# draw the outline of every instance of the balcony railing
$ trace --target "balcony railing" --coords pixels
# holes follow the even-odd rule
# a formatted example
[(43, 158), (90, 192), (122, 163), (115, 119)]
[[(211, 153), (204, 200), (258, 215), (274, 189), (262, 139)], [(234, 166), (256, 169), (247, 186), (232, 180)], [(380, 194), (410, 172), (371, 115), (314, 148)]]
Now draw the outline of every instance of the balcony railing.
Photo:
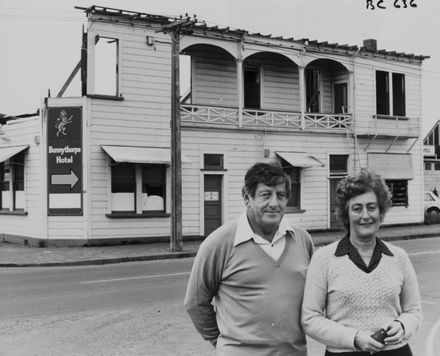
[(300, 113), (292, 112), (267, 111), (263, 110), (252, 110), (244, 109), (243, 112), (243, 121), (242, 123), (243, 127), (254, 127), (277, 128), (290, 128), (298, 130), (301, 129), (301, 117)]
[(352, 118), (351, 114), (342, 113), (338, 114), (332, 114), (310, 113), (305, 113), (305, 129), (346, 129), (351, 128), (352, 124)]
[(214, 125), (229, 126), (238, 127), (238, 108), (216, 107), (211, 106), (189, 105), (181, 105), (181, 123), (189, 123), (207, 125)]
[(349, 129), (353, 126), (353, 122), (351, 114), (335, 114), (305, 113), (303, 121), (300, 112), (292, 112), (269, 110), (243, 109), (241, 120), (240, 120), (238, 108), (209, 106), (188, 104), (181, 104), (181, 121), (183, 126), (195, 126), (229, 128), (260, 129), (298, 131), (304, 130), (317, 131), (337, 131)]

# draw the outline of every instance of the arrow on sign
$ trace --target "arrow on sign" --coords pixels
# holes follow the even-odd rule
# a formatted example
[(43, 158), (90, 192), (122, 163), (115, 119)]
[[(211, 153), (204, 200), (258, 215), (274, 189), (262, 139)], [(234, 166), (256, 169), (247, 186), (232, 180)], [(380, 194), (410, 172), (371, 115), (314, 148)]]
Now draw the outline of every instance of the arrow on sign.
[(79, 180), (78, 176), (71, 169), (69, 174), (55, 174), (51, 175), (51, 184), (54, 185), (70, 185), (70, 189), (72, 189)]

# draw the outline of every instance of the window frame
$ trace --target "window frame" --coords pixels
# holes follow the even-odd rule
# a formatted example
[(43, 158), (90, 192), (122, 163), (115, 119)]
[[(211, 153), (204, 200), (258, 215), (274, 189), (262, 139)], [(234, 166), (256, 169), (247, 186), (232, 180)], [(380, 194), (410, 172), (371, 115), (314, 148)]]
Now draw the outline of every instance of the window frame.
[[(8, 207), (4, 207), (4, 202), (3, 193), (0, 196), (0, 213), (7, 214), (21, 214), (26, 213), (26, 178), (25, 155), (25, 151), (21, 151), (3, 162), (0, 162), (0, 189), (3, 189), (4, 184), (8, 184), (8, 190), (3, 191), (1, 192), (7, 192), (9, 202)], [(18, 201), (17, 192), (22, 192), (23, 198), (22, 205), (23, 207), (17, 208)], [(19, 169), (21, 171), (20, 180), (17, 177)], [(5, 170), (9, 170), (7, 179), (5, 176), (6, 175)], [(17, 188), (17, 184), (20, 184), (22, 189)]]
[(406, 118), (406, 78), (404, 73), (392, 72), (380, 70), (375, 70), (376, 112), (376, 117), (387, 117), (392, 116), (397, 117)]
[[(168, 208), (168, 203), (167, 199), (169, 186), (167, 164), (157, 164), (153, 163), (149, 164), (133, 163), (118, 163), (109, 157), (109, 203), (106, 216), (110, 218), (134, 218), (157, 217), (169, 217)], [(133, 210), (118, 210), (113, 208), (113, 182), (112, 165), (121, 164), (131, 166), (133, 171)], [(144, 188), (143, 186), (145, 181), (143, 178), (144, 169), (150, 165), (156, 165), (161, 167), (162, 175), (163, 209), (157, 210), (144, 210), (143, 201), (144, 203)]]
[[(224, 154), (218, 153), (203, 153), (203, 170), (216, 171), (221, 171), (225, 170), (224, 167)], [(214, 157), (219, 159), (219, 164), (217, 165), (213, 165), (207, 164), (207, 159), (211, 158), (215, 158)]]
[[(108, 36), (106, 35), (94, 34), (91, 38), (93, 46), (93, 69), (92, 77), (88, 76), (88, 82), (93, 84), (92, 90), (88, 91), (87, 96), (93, 98), (113, 100), (123, 100), (123, 99), (120, 89), (120, 81), (121, 83), (120, 74), (120, 38)], [(115, 49), (111, 52), (115, 52), (113, 57), (114, 59), (114, 66), (112, 63), (108, 64), (109, 59), (109, 55), (100, 56), (102, 42), (105, 41), (110, 44), (115, 43)], [(99, 73), (104, 74), (99, 77), (114, 78), (114, 84), (110, 85), (105, 81), (102, 85), (102, 81), (98, 77)], [(114, 91), (110, 92), (100, 90), (105, 87), (106, 88), (110, 87), (114, 88)], [(101, 72), (101, 68), (106, 68), (105, 72)], [(101, 50), (104, 52), (106, 53), (106, 48)], [(88, 88), (92, 86), (89, 83)], [(102, 65), (99, 64), (103, 61)], [(115, 71), (111, 70), (112, 67)], [(101, 45), (98, 46), (99, 42)]]

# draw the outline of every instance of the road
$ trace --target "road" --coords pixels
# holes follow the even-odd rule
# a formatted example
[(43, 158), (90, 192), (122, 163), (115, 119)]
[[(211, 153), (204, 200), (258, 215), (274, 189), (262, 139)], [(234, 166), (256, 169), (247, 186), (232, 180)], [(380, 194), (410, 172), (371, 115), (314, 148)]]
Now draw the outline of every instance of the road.
[[(184, 293), (193, 258), (184, 259), (94, 266), (33, 268), (1, 268), (0, 309), (0, 355), (8, 355), (188, 355), (215, 355), (214, 350), (197, 335), (182, 307)], [(424, 318), (422, 328), (411, 341), (415, 356), (435, 356), (426, 353), (431, 343), (433, 350), (439, 350), (440, 344), (440, 238), (433, 238), (394, 242), (408, 252), (416, 270), (422, 295)], [(311, 340), (309, 344), (309, 356), (323, 356), (323, 346)]]

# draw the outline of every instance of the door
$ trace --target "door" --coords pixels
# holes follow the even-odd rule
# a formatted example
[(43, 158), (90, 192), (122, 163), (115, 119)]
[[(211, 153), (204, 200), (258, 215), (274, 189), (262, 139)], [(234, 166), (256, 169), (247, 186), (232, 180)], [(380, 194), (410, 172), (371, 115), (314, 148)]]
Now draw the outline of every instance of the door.
[(221, 216), (222, 208), (221, 204), (222, 198), (222, 175), (204, 175), (204, 214), (205, 236), (207, 236), (222, 224)]
[(245, 63), (244, 68), (244, 108), (261, 109), (260, 94), (260, 72), (259, 65), (254, 63)]
[(344, 227), (342, 223), (341, 223), (336, 219), (335, 212), (335, 201), (336, 189), (339, 182), (343, 178), (330, 178), (330, 228), (335, 229)]
[(347, 113), (347, 83), (339, 83), (334, 85), (334, 113)]

